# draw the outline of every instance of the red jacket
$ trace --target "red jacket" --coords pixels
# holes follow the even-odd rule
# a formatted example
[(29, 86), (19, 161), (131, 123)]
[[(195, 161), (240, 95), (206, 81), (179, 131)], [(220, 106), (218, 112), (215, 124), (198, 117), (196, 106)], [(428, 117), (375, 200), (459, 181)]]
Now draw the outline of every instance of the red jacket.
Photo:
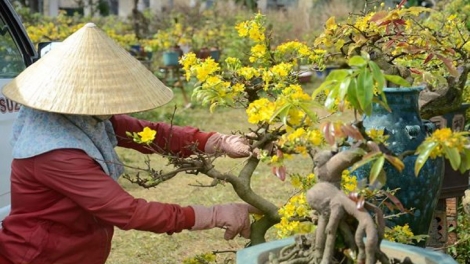
[[(0, 263), (23, 263), (28, 264), (43, 263), (47, 264), (58, 263), (62, 264), (73, 263), (105, 263), (110, 251), (114, 226), (124, 230), (135, 229), (163, 233), (179, 232), (184, 229), (190, 229), (194, 224), (194, 212), (191, 207), (182, 207), (178, 205), (150, 202), (132, 197), (120, 185), (104, 172), (99, 164), (82, 150), (72, 149), (58, 149), (30, 158), (13, 160), (11, 176), (11, 213), (3, 222), (0, 231)], [(174, 153), (181, 151), (179, 155), (190, 155), (190, 151), (184, 147), (192, 142), (199, 141), (198, 149), (203, 150), (206, 142), (211, 133), (204, 133), (192, 127), (175, 127), (162, 123), (153, 123), (135, 119), (122, 114), (111, 118), (117, 137), (119, 146), (135, 149), (145, 153), (151, 152), (146, 148), (129, 140), (125, 132), (138, 132), (147, 126), (157, 131), (155, 142), (161, 147), (170, 146), (168, 150)], [(170, 129), (172, 134), (170, 144), (168, 144)]]

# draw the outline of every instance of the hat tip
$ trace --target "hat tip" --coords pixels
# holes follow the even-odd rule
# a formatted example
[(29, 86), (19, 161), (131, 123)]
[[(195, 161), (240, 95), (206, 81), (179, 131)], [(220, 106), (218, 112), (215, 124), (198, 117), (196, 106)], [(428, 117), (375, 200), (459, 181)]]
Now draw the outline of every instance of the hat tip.
[(84, 28), (85, 27), (88, 28), (92, 28), (97, 26), (95, 24), (90, 22), (90, 23), (85, 24)]

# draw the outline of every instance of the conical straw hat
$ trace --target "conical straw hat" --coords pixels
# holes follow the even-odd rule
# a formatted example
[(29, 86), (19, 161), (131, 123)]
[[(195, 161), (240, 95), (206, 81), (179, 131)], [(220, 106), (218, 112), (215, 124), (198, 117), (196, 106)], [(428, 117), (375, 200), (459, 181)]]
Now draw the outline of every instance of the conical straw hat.
[(92, 23), (89, 23), (71, 35), (42, 58), (29, 67), (4, 87), (3, 94), (12, 100), (32, 108), (50, 112), (85, 115), (105, 115), (140, 112), (158, 107), (165, 104), (173, 98), (173, 92), (168, 88), (142, 64)]

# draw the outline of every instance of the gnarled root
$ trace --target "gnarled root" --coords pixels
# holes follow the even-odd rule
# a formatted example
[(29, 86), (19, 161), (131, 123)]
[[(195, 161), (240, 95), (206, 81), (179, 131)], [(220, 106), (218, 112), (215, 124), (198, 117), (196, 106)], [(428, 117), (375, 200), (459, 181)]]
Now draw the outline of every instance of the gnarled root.
[[(358, 209), (356, 203), (348, 198), (345, 194), (332, 184), (327, 182), (321, 182), (314, 185), (307, 193), (307, 199), (310, 206), (318, 212), (319, 216), (319, 224), (316, 231), (315, 252), (316, 261), (322, 264), (332, 263), (336, 233), (338, 228), (346, 230), (346, 226), (341, 222), (348, 216), (352, 216), (359, 222), (355, 233), (354, 240), (357, 247), (357, 259), (358, 263), (375, 264), (377, 257), (381, 263), (389, 263), (388, 259), (379, 247), (383, 234), (383, 230), (378, 231), (376, 225), (369, 212), (363, 209)], [(351, 235), (347, 235), (348, 243), (352, 243)], [(381, 223), (379, 223), (379, 230), (381, 227)]]

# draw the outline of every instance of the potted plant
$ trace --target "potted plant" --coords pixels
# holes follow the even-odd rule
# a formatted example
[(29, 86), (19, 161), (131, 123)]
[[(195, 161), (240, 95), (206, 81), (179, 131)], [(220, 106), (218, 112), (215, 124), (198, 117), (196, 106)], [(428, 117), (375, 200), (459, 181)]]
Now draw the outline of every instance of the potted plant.
[[(372, 194), (366, 197), (375, 197), (374, 189), (361, 188), (355, 177), (348, 174), (347, 168), (358, 162), (363, 164), (367, 161), (376, 161), (371, 176), (375, 183), (384, 181), (383, 166), (386, 160), (399, 170), (403, 169), (403, 162), (393, 153), (388, 152), (383, 140), (386, 136), (377, 131), (368, 134), (355, 124), (329, 121), (320, 125), (321, 118), (314, 112), (319, 105), (298, 83), (297, 63), (301, 58), (313, 64), (320, 64), (325, 62), (325, 51), (318, 49), (313, 49), (304, 43), (293, 41), (283, 43), (275, 47), (271, 47), (265, 17), (258, 13), (252, 20), (242, 22), (236, 26), (239, 36), (250, 43), (249, 62), (245, 63), (235, 57), (229, 57), (219, 64), (210, 57), (204, 60), (198, 59), (194, 53), (185, 54), (180, 61), (188, 79), (192, 79), (196, 85), (193, 94), (195, 100), (209, 106), (211, 112), (215, 112), (222, 107), (241, 107), (245, 109), (248, 121), (252, 125), (243, 133), (252, 143), (253, 149), (258, 149), (259, 155), (254, 155), (246, 160), (239, 171), (221, 171), (212, 163), (219, 155), (196, 154), (189, 158), (170, 157), (169, 162), (176, 167), (176, 171), (171, 173), (156, 173), (155, 169), (148, 168), (149, 178), (144, 178), (142, 173), (126, 177), (131, 181), (146, 187), (152, 187), (182, 171), (193, 173), (201, 173), (213, 179), (215, 184), (222, 182), (230, 184), (240, 199), (260, 209), (264, 214), (252, 224), (251, 245), (264, 244), (267, 230), (276, 225), (286, 236), (298, 231), (312, 231), (312, 219), (308, 217), (312, 207), (307, 204), (306, 192), (315, 186), (317, 181), (324, 181), (323, 176), (334, 175), (332, 182), (336, 185), (351, 186), (353, 193)], [(356, 77), (350, 79), (350, 84), (364, 79), (365, 67), (369, 68), (367, 80), (372, 80), (367, 87), (367, 92), (372, 98), (331, 89), (327, 98), (327, 105), (337, 109), (344, 109), (347, 104), (335, 104), (335, 93), (342, 95), (358, 113), (371, 114), (373, 102), (379, 102), (387, 108), (386, 97), (382, 92), (385, 82), (385, 78), (377, 65), (365, 56), (363, 57), (350, 57), (349, 64), (358, 68), (352, 70)], [(250, 183), (260, 162), (264, 162), (272, 168), (273, 174), (283, 181), (288, 178), (302, 189), (280, 208), (251, 188)], [(419, 172), (425, 165), (428, 158), (443, 155), (449, 140), (465, 143), (465, 133), (453, 134), (443, 137), (436, 131), (434, 136), (424, 140), (414, 169)], [(293, 156), (302, 156), (307, 158), (315, 169), (295, 173), (295, 166), (288, 166), (288, 159)], [(452, 155), (454, 165), (466, 171), (469, 167), (469, 163)], [(326, 170), (321, 169), (321, 161), (337, 160), (338, 165)], [(341, 148), (348, 137), (355, 139), (354, 148), (348, 151)], [(455, 146), (449, 151), (462, 157), (467, 154), (468, 149), (459, 149)], [(337, 158), (325, 157), (319, 153), (338, 154)], [(392, 200), (396, 200), (392, 193), (379, 192)], [(327, 147), (326, 142), (330, 144), (331, 149), (327, 152), (317, 151)], [(365, 201), (366, 196), (360, 195), (357, 200), (360, 204)], [(403, 82), (399, 77), (386, 77), (396, 82)], [(370, 92), (378, 88), (378, 97)], [(407, 238), (419, 238), (408, 232)], [(345, 161), (338, 161), (338, 157), (345, 157)], [(378, 240), (374, 245), (378, 248)]]
[(153, 49), (163, 51), (162, 57), (163, 56), (162, 60), (164, 66), (169, 66), (174, 67), (179, 65), (178, 61), (181, 57), (183, 55), (183, 51), (180, 46), (186, 44), (190, 42), (189, 36), (187, 30), (189, 29), (183, 25), (184, 24), (177, 19), (174, 19), (172, 24), (168, 28), (160, 29), (154, 36), (155, 41), (154, 43)]
[(195, 25), (192, 30), (191, 49), (200, 59), (204, 59), (208, 57), (212, 57), (215, 61), (219, 61), (223, 44), (225, 37), (226, 28), (225, 23), (220, 23), (219, 18), (212, 8), (211, 10), (206, 10), (203, 15), (201, 21), (199, 21), (198, 25)]

